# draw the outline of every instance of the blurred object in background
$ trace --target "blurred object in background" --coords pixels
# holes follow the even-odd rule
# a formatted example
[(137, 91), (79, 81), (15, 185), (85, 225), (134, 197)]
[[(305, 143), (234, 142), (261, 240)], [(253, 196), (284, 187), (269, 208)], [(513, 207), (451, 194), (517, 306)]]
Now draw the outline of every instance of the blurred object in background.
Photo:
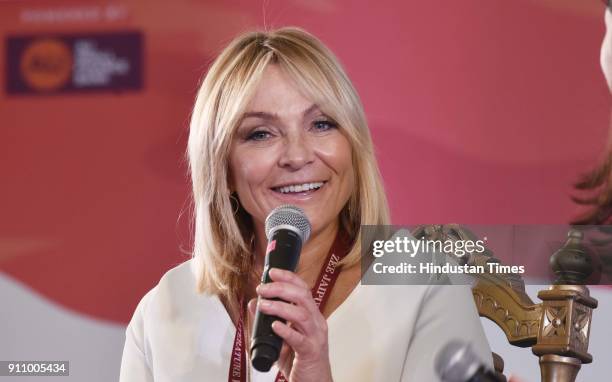
[[(612, 224), (612, 218), (612, 130), (609, 134), (608, 143), (604, 157), (600, 165), (590, 172), (584, 175), (575, 185), (576, 189), (580, 191), (582, 195), (571, 198), (579, 204), (588, 207), (587, 211), (575, 218), (571, 223), (581, 225)], [(612, 13), (608, 7), (605, 12), (605, 18), (606, 32), (602, 43), (600, 57), (600, 63), (609, 89), (612, 93)]]
[(587, 196), (573, 196), (572, 199), (577, 203), (588, 207), (588, 210), (573, 220), (571, 224), (585, 225), (612, 224), (612, 151), (608, 150), (602, 163), (592, 171), (583, 176), (581, 180), (575, 184), (575, 188)]

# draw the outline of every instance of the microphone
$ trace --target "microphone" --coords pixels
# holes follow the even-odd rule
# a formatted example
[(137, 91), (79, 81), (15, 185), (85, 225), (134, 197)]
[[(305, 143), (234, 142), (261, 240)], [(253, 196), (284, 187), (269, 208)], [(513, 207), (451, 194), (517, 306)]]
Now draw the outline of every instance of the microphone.
[[(289, 205), (282, 205), (272, 210), (265, 221), (265, 230), (268, 242), (263, 273), (261, 283), (268, 283), (272, 281), (268, 275), (270, 268), (280, 268), (294, 272), (297, 266), (302, 246), (309, 238), (311, 231), (311, 226), (303, 210), (295, 206)], [(256, 370), (263, 372), (268, 372), (274, 362), (278, 360), (283, 341), (271, 328), (272, 323), (277, 320), (285, 322), (282, 318), (261, 313), (258, 308), (255, 317), (251, 346), (251, 363)]]
[(457, 340), (452, 340), (437, 354), (435, 361), (435, 368), (442, 382), (503, 382), (494, 372), (484, 365), (474, 352), (470, 344)]

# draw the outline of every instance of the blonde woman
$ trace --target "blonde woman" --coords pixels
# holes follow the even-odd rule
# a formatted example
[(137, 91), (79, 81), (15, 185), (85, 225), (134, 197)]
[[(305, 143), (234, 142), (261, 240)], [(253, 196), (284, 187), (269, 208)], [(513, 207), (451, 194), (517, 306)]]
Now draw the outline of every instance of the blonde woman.
[[(278, 381), (286, 379), (292, 381), (437, 381), (433, 358), (450, 338), (462, 338), (472, 343), (483, 362), (491, 364), (491, 356), (468, 287), (419, 286), (361, 286), (359, 261), (362, 224), (389, 224), (388, 209), (362, 105), (353, 86), (333, 54), (315, 37), (297, 28), (283, 28), (275, 31), (250, 33), (237, 37), (216, 59), (200, 87), (191, 120), (188, 151), (193, 187), (195, 230), (193, 258), (168, 272), (139, 304), (127, 329), (120, 381)], [(258, 287), (266, 251), (264, 220), (272, 209), (287, 203), (303, 208), (312, 225), (312, 235), (303, 247), (296, 273), (271, 269), (272, 283)], [(248, 345), (257, 300), (262, 311), (286, 319), (287, 325), (277, 321), (272, 328), (285, 341), (279, 359), (269, 373), (260, 373), (248, 366)], [(322, 271), (331, 265), (328, 255), (335, 251), (342, 259), (336, 266), (339, 275), (319, 308), (312, 295)]]

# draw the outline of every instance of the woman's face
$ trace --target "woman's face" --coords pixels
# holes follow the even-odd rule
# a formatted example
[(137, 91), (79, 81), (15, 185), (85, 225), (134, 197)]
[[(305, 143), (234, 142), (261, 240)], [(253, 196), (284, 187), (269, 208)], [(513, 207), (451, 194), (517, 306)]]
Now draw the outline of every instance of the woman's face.
[(323, 114), (313, 102), (303, 96), (295, 85), (276, 64), (267, 67), (234, 137), (230, 154), (230, 188), (237, 193), (243, 207), (253, 217), (255, 224), (261, 226), (272, 209), (283, 204), (292, 204), (300, 207), (307, 213), (314, 235), (337, 222), (339, 213), (348, 200), (354, 186), (354, 175), (349, 141), (339, 130), (335, 122)]

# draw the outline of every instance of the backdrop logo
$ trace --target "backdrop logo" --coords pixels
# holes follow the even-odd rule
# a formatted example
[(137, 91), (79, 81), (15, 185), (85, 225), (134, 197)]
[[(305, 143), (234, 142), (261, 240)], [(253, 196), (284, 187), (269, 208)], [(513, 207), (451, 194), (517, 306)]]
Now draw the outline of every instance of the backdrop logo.
[(23, 52), (20, 62), (20, 73), (27, 84), (32, 88), (36, 90), (45, 91), (55, 90), (66, 85), (70, 77), (72, 69), (72, 56), (71, 49), (62, 41), (55, 39), (42, 39), (34, 40)]
[(6, 51), (6, 90), (8, 94), (53, 94), (58, 93), (130, 90), (138, 90), (142, 88), (143, 68), (143, 46), (141, 32), (113, 32), (92, 34), (64, 35), (13, 36), (7, 38)]

